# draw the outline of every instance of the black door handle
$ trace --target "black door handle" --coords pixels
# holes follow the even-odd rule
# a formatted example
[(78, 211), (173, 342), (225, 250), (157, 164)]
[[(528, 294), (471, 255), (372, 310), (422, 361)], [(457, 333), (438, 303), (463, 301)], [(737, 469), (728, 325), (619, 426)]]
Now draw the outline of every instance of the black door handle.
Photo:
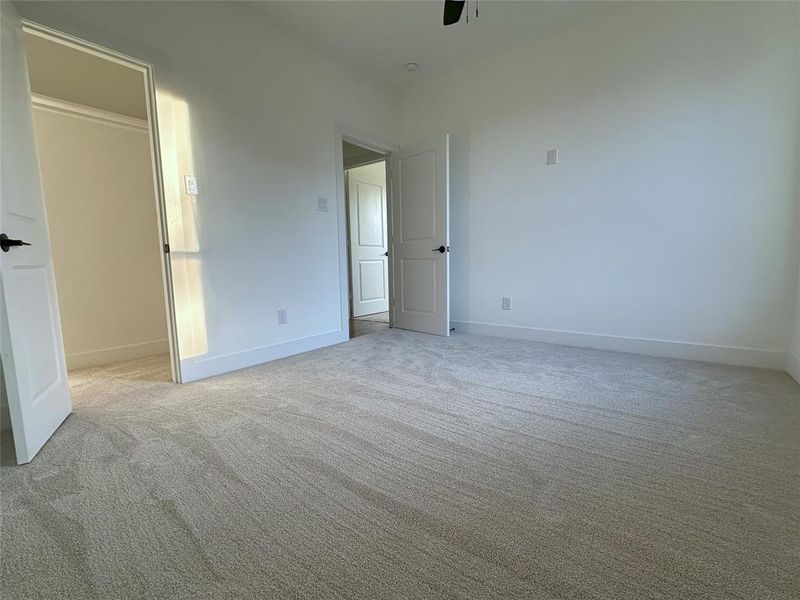
[(382, 255), (387, 257), (389, 256), (389, 252), (387, 251)]
[(445, 253), (447, 250), (447, 249), (444, 245), (440, 246), (440, 247), (432, 249), (433, 252)]
[(11, 239), (4, 233), (0, 235), (0, 248), (4, 252), (8, 252), (11, 246), (29, 246), (30, 244), (21, 240)]

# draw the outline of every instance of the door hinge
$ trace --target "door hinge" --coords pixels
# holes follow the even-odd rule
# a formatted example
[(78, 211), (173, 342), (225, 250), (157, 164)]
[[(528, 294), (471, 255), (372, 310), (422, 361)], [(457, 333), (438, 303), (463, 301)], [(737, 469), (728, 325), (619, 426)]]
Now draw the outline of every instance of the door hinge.
[(165, 254), (169, 254), (170, 252), (170, 247), (168, 243), (164, 243), (163, 248), (164, 246), (164, 252)]

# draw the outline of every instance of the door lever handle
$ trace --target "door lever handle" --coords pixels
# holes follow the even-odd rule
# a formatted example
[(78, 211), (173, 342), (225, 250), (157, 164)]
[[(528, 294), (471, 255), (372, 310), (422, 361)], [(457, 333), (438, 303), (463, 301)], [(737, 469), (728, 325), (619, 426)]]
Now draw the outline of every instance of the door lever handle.
[(432, 249), (433, 252), (445, 253), (448, 249), (444, 245), (440, 246), (440, 247)]
[(8, 252), (11, 247), (16, 246), (28, 246), (31, 244), (18, 239), (11, 239), (4, 233), (0, 235), (0, 248), (4, 252)]

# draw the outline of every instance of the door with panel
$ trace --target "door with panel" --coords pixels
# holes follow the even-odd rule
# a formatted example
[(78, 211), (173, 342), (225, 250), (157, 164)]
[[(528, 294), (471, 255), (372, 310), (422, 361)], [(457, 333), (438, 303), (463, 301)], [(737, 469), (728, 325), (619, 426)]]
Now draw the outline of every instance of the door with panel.
[(18, 463), (29, 463), (72, 410), (67, 378), (49, 238), (45, 217), (43, 196), (34, 136), (30, 92), (22, 38), (22, 25), (11, 2), (2, 2), (0, 25), (0, 101), (2, 108), (0, 115), (0, 216), (3, 233), (0, 256), (0, 310), (2, 371), (5, 381), (16, 453)]
[(394, 297), (394, 323), (396, 327), (445, 336), (449, 335), (449, 136), (444, 134), (434, 139), (405, 147), (392, 154), (392, 270)]
[(388, 237), (386, 199), (386, 166), (384, 161), (347, 170), (348, 199), (350, 220), (352, 317), (357, 317), (389, 311), (388, 261)]

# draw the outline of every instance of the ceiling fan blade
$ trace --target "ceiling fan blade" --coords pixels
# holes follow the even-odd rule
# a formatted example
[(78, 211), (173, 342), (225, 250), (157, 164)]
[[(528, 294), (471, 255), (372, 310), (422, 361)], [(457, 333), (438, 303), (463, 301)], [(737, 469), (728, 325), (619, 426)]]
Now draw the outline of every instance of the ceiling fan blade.
[(463, 11), (466, 0), (445, 0), (444, 4), (443, 23), (446, 26), (457, 23), (460, 19)]

